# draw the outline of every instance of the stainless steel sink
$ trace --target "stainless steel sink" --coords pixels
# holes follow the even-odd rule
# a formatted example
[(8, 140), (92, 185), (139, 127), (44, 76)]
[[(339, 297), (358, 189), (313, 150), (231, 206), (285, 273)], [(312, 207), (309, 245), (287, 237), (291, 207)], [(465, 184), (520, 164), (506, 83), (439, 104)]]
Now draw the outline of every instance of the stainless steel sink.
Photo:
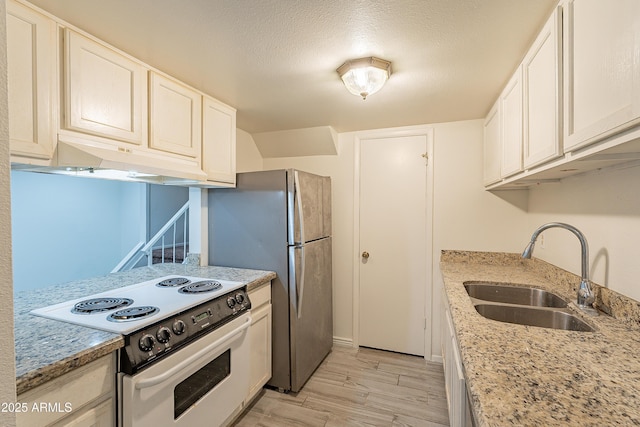
[(486, 301), (530, 306), (563, 308), (567, 306), (567, 302), (560, 297), (550, 292), (544, 290), (522, 286), (508, 285), (490, 282), (465, 282), (464, 285), (470, 297)]
[(593, 332), (594, 328), (573, 314), (568, 307), (567, 301), (552, 292), (526, 286), (503, 283), (476, 281), (468, 281), (463, 283), (477, 312), (486, 318), (497, 321), (516, 324), (573, 331)]
[(574, 331), (589, 332), (595, 331), (592, 327), (577, 317), (563, 310), (557, 310), (539, 309), (530, 307), (510, 305), (486, 304), (476, 304), (475, 308), (478, 313), (487, 318), (498, 321), (523, 325)]

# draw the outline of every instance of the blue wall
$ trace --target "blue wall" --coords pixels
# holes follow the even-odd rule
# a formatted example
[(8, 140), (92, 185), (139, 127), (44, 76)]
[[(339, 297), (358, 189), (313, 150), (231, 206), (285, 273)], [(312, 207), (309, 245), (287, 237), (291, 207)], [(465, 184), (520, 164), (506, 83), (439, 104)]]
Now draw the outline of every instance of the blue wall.
[[(189, 199), (189, 189), (185, 187), (161, 185), (149, 184), (147, 191), (147, 213), (147, 240), (151, 239), (173, 216)], [(184, 242), (184, 223), (180, 220), (176, 228), (176, 243), (180, 244)], [(173, 243), (173, 235), (171, 231), (165, 238), (165, 243), (169, 244)]]
[(146, 231), (146, 184), (11, 171), (12, 227), (14, 290), (18, 291), (43, 287), (64, 282), (108, 274), (136, 243), (144, 239)]

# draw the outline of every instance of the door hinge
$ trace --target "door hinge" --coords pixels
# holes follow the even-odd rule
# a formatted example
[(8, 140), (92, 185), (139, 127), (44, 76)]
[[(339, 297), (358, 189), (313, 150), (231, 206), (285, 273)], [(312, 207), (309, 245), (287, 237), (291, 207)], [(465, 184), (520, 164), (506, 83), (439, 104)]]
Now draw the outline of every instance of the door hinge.
[(427, 328), (427, 320), (428, 319), (424, 318), (424, 328), (422, 329), (426, 330)]

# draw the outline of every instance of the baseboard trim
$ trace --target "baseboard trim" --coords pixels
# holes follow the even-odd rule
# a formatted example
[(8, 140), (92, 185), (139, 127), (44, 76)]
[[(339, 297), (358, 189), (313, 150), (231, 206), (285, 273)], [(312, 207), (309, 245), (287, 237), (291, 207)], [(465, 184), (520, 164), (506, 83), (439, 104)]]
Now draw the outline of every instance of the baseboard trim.
[(351, 338), (337, 337), (333, 336), (333, 345), (339, 347), (344, 347), (353, 348), (353, 341)]

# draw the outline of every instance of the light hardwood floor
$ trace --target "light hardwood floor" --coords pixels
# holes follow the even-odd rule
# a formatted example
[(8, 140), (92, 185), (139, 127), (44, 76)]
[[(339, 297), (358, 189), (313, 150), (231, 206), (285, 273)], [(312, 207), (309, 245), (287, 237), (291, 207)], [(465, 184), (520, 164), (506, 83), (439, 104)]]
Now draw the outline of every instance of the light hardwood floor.
[(284, 394), (273, 390), (264, 389), (255, 401), (235, 423), (233, 427), (278, 427), (301, 426), (333, 427), (356, 426), (407, 426), (440, 427), (449, 425), (442, 364), (428, 363), (424, 358), (365, 348), (356, 349), (335, 347), (299, 393)]

